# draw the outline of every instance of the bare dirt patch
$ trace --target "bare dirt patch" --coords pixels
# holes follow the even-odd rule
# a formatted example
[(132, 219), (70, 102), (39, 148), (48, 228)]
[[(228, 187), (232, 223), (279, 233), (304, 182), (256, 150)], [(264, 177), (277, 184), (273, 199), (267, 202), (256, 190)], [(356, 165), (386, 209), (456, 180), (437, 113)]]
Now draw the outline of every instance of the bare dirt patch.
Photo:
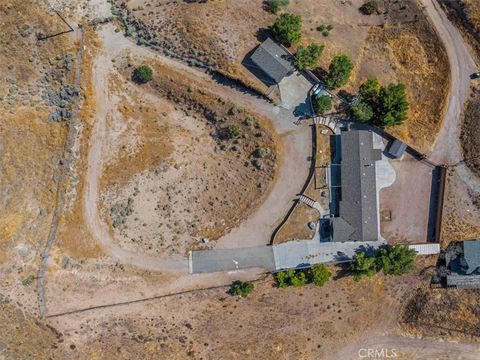
[(276, 171), (277, 145), (267, 122), (251, 112), (210, 93), (204, 84), (185, 79), (181, 74), (160, 64), (154, 64), (155, 78), (149, 86), (137, 87), (129, 80), (133, 68), (126, 59), (115, 62), (124, 77), (111, 80), (112, 96), (120, 96), (118, 116), (109, 116), (109, 153), (106, 157), (106, 165), (102, 180), (103, 218), (113, 226), (112, 230), (125, 248), (139, 248), (150, 253), (168, 252), (182, 254), (193, 246), (198, 246), (201, 238), (216, 239), (226, 233), (249, 215), (262, 200), (268, 191)]

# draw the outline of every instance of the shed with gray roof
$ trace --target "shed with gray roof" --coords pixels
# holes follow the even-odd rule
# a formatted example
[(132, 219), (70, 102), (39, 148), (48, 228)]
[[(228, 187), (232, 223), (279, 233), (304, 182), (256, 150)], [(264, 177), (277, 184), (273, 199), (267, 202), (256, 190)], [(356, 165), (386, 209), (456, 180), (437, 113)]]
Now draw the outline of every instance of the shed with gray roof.
[(401, 141), (397, 139), (395, 139), (391, 144), (388, 150), (388, 154), (394, 158), (398, 159), (402, 157), (405, 152), (407, 148), (407, 145)]
[(251, 56), (251, 61), (267, 75), (274, 83), (278, 83), (285, 77), (293, 73), (294, 69), (292, 62), (291, 55), (289, 54), (281, 47), (270, 38), (267, 38), (262, 44), (261, 43)]
[(381, 149), (373, 149), (373, 132), (366, 130), (352, 130), (343, 132), (335, 137), (340, 143), (341, 154), (340, 167), (340, 200), (338, 206), (338, 217), (331, 218), (332, 241), (375, 241), (379, 239), (378, 228), (378, 218), (375, 162), (381, 159)]

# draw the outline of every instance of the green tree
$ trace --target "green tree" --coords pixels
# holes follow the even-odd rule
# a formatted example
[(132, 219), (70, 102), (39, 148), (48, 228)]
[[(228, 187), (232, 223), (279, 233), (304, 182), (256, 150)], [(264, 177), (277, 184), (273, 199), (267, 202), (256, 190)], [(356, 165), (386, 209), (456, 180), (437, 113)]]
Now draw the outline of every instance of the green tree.
[(362, 277), (366, 276), (368, 277), (372, 276), (378, 272), (377, 262), (375, 256), (367, 256), (365, 252), (363, 251), (355, 255), (351, 264), (351, 268), (353, 272), (355, 281), (359, 281)]
[(332, 109), (332, 99), (331, 97), (327, 95), (323, 95), (315, 98), (313, 103), (314, 109), (317, 114), (324, 114)]
[(267, 3), (267, 7), (269, 11), (273, 13), (277, 13), (280, 9), (282, 7), (288, 6), (289, 4), (289, 0), (268, 0)]
[(317, 264), (312, 267), (310, 272), (311, 276), (311, 282), (312, 282), (317, 286), (322, 287), (325, 283), (329, 281), (331, 277), (331, 273), (326, 267), (324, 264)]
[(359, 89), (359, 93), (361, 97), (364, 101), (373, 105), (377, 102), (378, 98), (381, 88), (381, 86), (377, 78), (368, 78), (367, 81), (362, 84), (361, 85)]
[(236, 296), (245, 297), (252, 292), (254, 288), (254, 284), (250, 282), (244, 282), (238, 281), (233, 283), (231, 293)]
[(307, 284), (309, 280), (303, 270), (298, 270), (291, 269), (276, 273), (275, 277), (277, 282), (278, 286), (282, 288), (285, 288), (290, 286), (299, 287), (303, 286)]
[(301, 30), (302, 20), (300, 16), (290, 13), (285, 13), (280, 15), (272, 26), (272, 30), (274, 34), (278, 41), (287, 46), (299, 42), (301, 38)]
[(295, 63), (297, 67), (301, 70), (308, 68), (313, 68), (317, 66), (319, 60), (324, 49), (324, 45), (311, 44), (306, 47), (299, 46), (296, 53), (296, 58)]
[(329, 66), (329, 72), (326, 81), (326, 85), (334, 89), (341, 87), (347, 83), (353, 69), (354, 65), (351, 60), (347, 55), (340, 55), (334, 57), (331, 62)]
[(378, 106), (378, 112), (375, 117), (375, 123), (383, 127), (388, 127), (402, 124), (406, 118), (409, 105), (406, 94), (406, 89), (404, 84), (389, 84), (386, 88), (382, 87), (379, 93)]
[(372, 15), (372, 14), (377, 12), (378, 10), (378, 1), (376, 0), (370, 0), (366, 2), (360, 7), (360, 10), (363, 14), (368, 15)]
[(374, 111), (371, 105), (364, 101), (365, 100), (359, 99), (361, 100), (358, 100), (356, 104), (355, 104), (350, 107), (352, 114), (352, 115), (357, 121), (364, 122), (364, 123), (368, 122), (372, 119), (374, 115)]
[(377, 262), (377, 267), (383, 269), (384, 273), (388, 275), (402, 275), (410, 272), (413, 268), (414, 261), (416, 256), (416, 251), (405, 246), (400, 245), (396, 245), (391, 247), (381, 248), (378, 251), (376, 256)]
[(147, 65), (141, 65), (135, 69), (132, 77), (134, 81), (141, 84), (146, 83), (152, 80), (153, 76), (153, 71), (151, 67)]

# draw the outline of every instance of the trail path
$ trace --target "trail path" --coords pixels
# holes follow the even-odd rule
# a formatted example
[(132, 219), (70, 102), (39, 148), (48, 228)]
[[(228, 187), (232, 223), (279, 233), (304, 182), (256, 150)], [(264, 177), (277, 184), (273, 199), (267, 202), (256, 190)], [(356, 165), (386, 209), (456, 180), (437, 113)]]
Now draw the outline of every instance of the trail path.
[(474, 59), (468, 46), (464, 41), (460, 33), (448, 19), (446, 15), (440, 7), (436, 0), (422, 0), (426, 11), (436, 29), (446, 48), (450, 64), (451, 74), (451, 85), (449, 103), (447, 112), (443, 121), (443, 125), (435, 143), (434, 149), (429, 158), (434, 162), (451, 164), (456, 163), (462, 159), (463, 154), (459, 140), (459, 134), (461, 122), (461, 117), (463, 106), (470, 94), (470, 80), (469, 75), (476, 70), (476, 65)]
[(212, 84), (210, 90), (217, 95), (230, 99), (239, 105), (251, 107), (261, 115), (271, 119), (274, 126), (281, 135), (283, 153), (280, 160), (279, 175), (266, 201), (245, 223), (217, 241), (220, 247), (237, 247), (267, 244), (276, 221), (286, 212), (291, 204), (292, 189), (300, 189), (306, 176), (298, 175), (309, 170), (307, 158), (310, 154), (310, 129), (306, 127), (297, 127), (291, 118), (280, 109), (272, 105), (263, 99), (239, 91), (231, 87), (214, 82), (208, 74), (152, 52), (148, 49), (137, 46), (120, 34), (114, 32), (112, 26), (106, 26), (99, 31), (104, 46), (94, 61), (93, 75), (95, 84), (97, 109), (95, 122), (92, 132), (88, 157), (87, 182), (84, 197), (84, 212), (88, 227), (95, 239), (100, 243), (107, 253), (118, 259), (121, 263), (136, 266), (142, 269), (163, 272), (175, 272), (186, 273), (188, 269), (187, 259), (181, 255), (162, 255), (150, 256), (140, 252), (135, 252), (124, 249), (116, 242), (100, 215), (98, 202), (100, 197), (99, 184), (103, 168), (103, 151), (108, 137), (107, 118), (116, 115), (118, 99), (109, 93), (108, 84), (108, 75), (114, 71), (112, 60), (119, 56), (123, 51), (128, 50), (140, 58), (151, 58), (181, 70), (193, 77), (204, 79)]

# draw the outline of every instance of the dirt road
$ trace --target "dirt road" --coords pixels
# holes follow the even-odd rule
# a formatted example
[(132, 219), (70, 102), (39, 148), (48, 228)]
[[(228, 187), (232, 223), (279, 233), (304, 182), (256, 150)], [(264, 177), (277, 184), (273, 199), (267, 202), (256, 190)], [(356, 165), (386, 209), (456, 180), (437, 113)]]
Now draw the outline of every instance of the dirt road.
[(451, 75), (451, 85), (448, 109), (440, 132), (435, 143), (434, 149), (429, 158), (435, 162), (452, 164), (461, 160), (463, 153), (459, 141), (459, 136), (462, 110), (465, 102), (470, 94), (470, 80), (469, 75), (476, 70), (476, 65), (474, 59), (468, 46), (464, 41), (460, 33), (450, 21), (440, 7), (436, 0), (422, 0), (426, 11), (445, 45), (450, 63)]
[[(114, 96), (109, 95), (108, 82), (108, 75), (114, 71), (112, 61), (123, 49), (110, 39), (104, 39), (105, 47), (96, 58), (93, 71), (96, 93), (96, 102), (97, 106), (95, 124), (92, 131), (88, 156), (88, 161), (86, 190), (84, 194), (84, 211), (87, 224), (91, 233), (107, 252), (124, 264), (134, 265), (142, 269), (165, 272), (188, 272), (188, 262), (183, 256), (148, 256), (142, 253), (131, 252), (121, 248), (109, 233), (107, 226), (101, 219), (98, 205), (99, 195), (99, 183), (103, 168), (102, 158), (107, 132), (106, 122), (108, 116), (116, 116), (118, 101)], [(109, 32), (102, 32), (105, 37)]]

